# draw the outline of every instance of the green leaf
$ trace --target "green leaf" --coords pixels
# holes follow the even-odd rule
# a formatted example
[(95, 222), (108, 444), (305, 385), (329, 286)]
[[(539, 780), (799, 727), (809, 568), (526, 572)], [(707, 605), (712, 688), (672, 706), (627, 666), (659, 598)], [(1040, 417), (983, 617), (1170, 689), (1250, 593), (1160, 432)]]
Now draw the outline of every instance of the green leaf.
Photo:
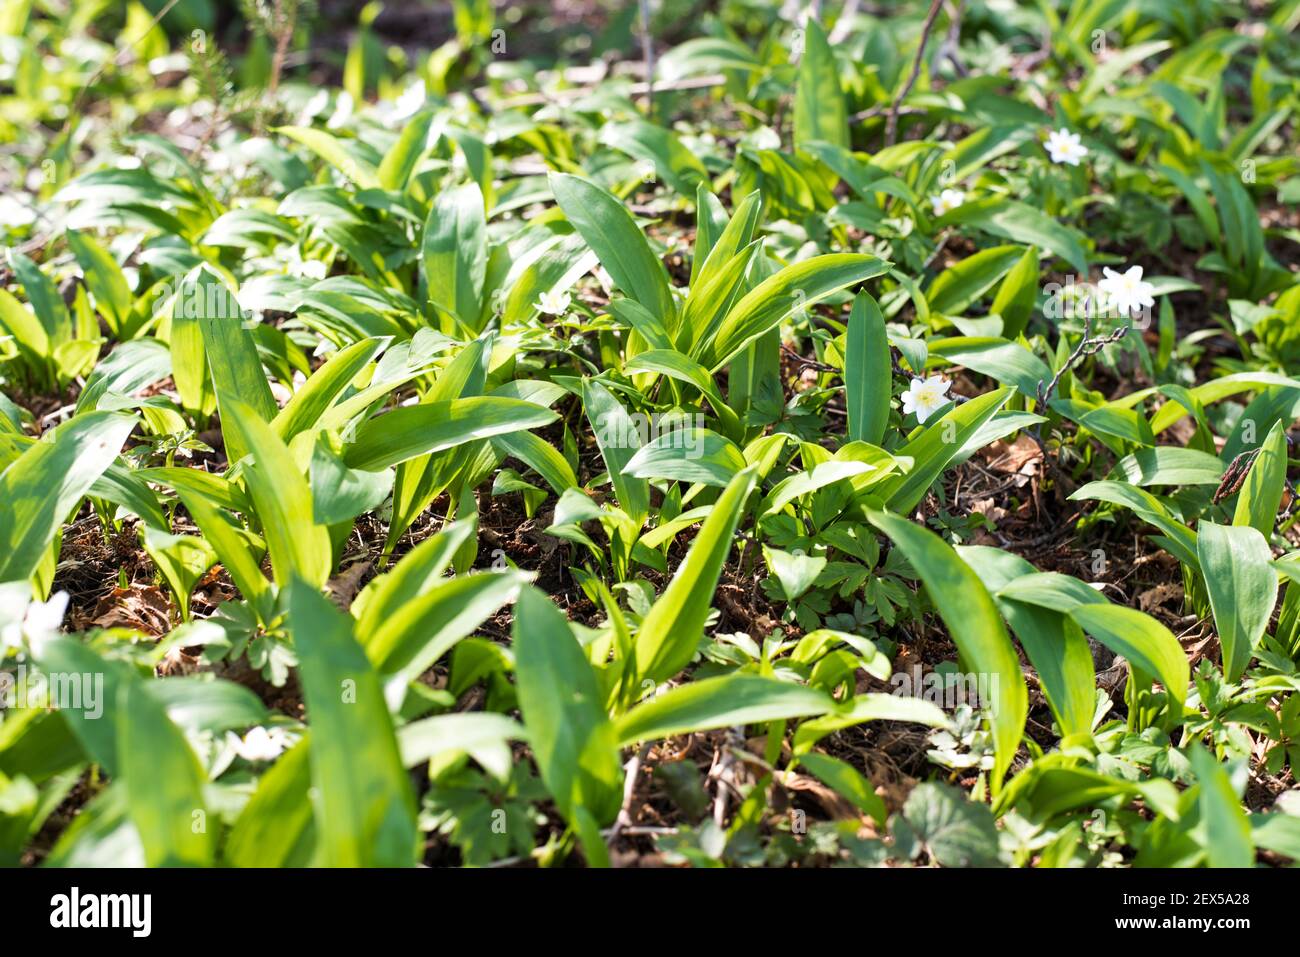
[(658, 178), (683, 197), (692, 197), (698, 185), (707, 181), (708, 173), (699, 158), (682, 144), (673, 131), (638, 119), (628, 122), (607, 122), (600, 131), (600, 142), (654, 166)]
[(1277, 597), (1277, 575), (1271, 564), (1272, 553), (1264, 536), (1255, 528), (1248, 526), (1223, 526), (1203, 519), (1197, 526), (1197, 550), (1221, 645), (1224, 676), (1229, 681), (1236, 681), (1244, 671), (1268, 626)]
[(1095, 708), (1095, 671), (1090, 649), (1081, 628), (1064, 613), (1068, 605), (1051, 599), (1044, 605), (1025, 602), (1012, 597), (1011, 589), (1029, 578), (1041, 577), (1030, 563), (1016, 555), (986, 546), (968, 546), (955, 549), (959, 556), (974, 569), (993, 596), (998, 609), (1012, 629), (1037, 673), (1045, 695), (1063, 736), (1086, 735), (1090, 732)]
[(1016, 387), (1022, 395), (1035, 396), (1040, 383), (1048, 383), (1052, 377), (1051, 369), (1037, 356), (1019, 343), (1007, 341), (999, 337), (954, 337), (929, 341), (929, 353), (992, 377), (1002, 384)]
[(1031, 205), (1001, 197), (962, 204), (939, 220), (939, 225), (970, 225), (1000, 237), (1049, 251), (1063, 259), (1080, 275), (1088, 274), (1087, 258), (1078, 231), (1062, 225)]
[(257, 517), (262, 526), (276, 582), (284, 586), (295, 573), (317, 587), (324, 585), (332, 567), (331, 548), (327, 529), (315, 521), (312, 496), (308, 482), (296, 465), (288, 449), (267, 423), (241, 401), (228, 398), (223, 414), (224, 426), (252, 456), (252, 462), (245, 464), (244, 475)]
[(739, 440), (743, 434), (743, 427), (737, 415), (722, 396), (713, 378), (704, 367), (678, 352), (672, 350), (670, 344), (665, 348), (655, 348), (638, 354), (627, 362), (626, 368), (627, 372), (646, 372), (666, 375), (672, 378), (689, 384), (699, 390), (709, 401), (723, 433), (734, 440)]
[(282, 867), (303, 865), (310, 861), (313, 809), (309, 793), (311, 785), (310, 736), (304, 736), (262, 776), (253, 794), (235, 822), (225, 846), (224, 855), (229, 864), (235, 867)]
[(519, 431), (496, 436), (490, 442), (502, 454), (519, 459), (539, 474), (558, 495), (578, 485), (578, 481), (571, 465), (554, 446), (531, 432)]
[(790, 502), (817, 489), (876, 470), (875, 466), (863, 461), (831, 459), (820, 463), (811, 469), (792, 475), (778, 483), (770, 492), (762, 508), (762, 515), (767, 516), (779, 512)]
[(269, 623), (275, 598), (271, 586), (260, 568), (261, 546), (254, 550), (248, 540), (249, 536), (218, 508), (203, 491), (187, 486), (177, 486), (178, 495), (205, 538), (217, 554), (224, 568), (243, 596), (254, 607), (262, 623)]
[(193, 733), (212, 732), (248, 727), (262, 723), (268, 716), (267, 709), (253, 692), (243, 685), (224, 679), (209, 680), (207, 675), (178, 676), (162, 681), (148, 681), (145, 686), (153, 697), (164, 704), (169, 718), (185, 731)]
[(520, 572), (492, 572), (459, 575), (449, 580), (440, 581), (394, 608), (390, 603), (388, 613), (363, 640), (367, 654), (384, 680), (390, 705), (399, 706), (407, 684), (415, 680), (455, 644), (469, 634), (503, 606), (516, 598), (520, 588), (527, 580)]
[(746, 464), (742, 451), (730, 440), (708, 429), (682, 428), (663, 433), (636, 451), (624, 468), (625, 474), (642, 479), (658, 478), (689, 483), (699, 483), (720, 488), (725, 487)]
[(307, 127), (283, 126), (271, 130), (285, 135), (310, 149), (328, 164), (342, 173), (362, 189), (382, 189), (382, 184), (373, 166), (359, 159), (346, 149), (340, 140), (325, 131)]
[(12, 336), (19, 355), (35, 368), (41, 369), (52, 359), (53, 349), (49, 334), (40, 321), (29, 311), (8, 291), (0, 289), (0, 334)]
[(402, 557), (390, 571), (373, 579), (362, 591), (353, 603), (351, 611), (358, 620), (357, 631), (363, 646), (367, 644), (388, 619), (439, 582), (452, 563), (455, 553), (477, 533), (476, 524), (472, 520), (452, 523), (422, 541)]
[(1287, 462), (1287, 445), (1283, 421), (1274, 424), (1262, 445), (1242, 487), (1235, 508), (1232, 524), (1238, 526), (1252, 526), (1267, 538), (1273, 533), (1278, 509), (1285, 489)]
[(72, 337), (72, 320), (67, 307), (54, 282), (27, 256), (11, 248), (7, 252), (9, 264), (18, 280), (23, 286), (26, 296), (50, 343), (55, 346), (66, 342)]
[(839, 84), (837, 65), (823, 28), (814, 15), (807, 18), (805, 26), (805, 38), (795, 93), (794, 116), (794, 143), (797, 148), (807, 141), (824, 141), (846, 149), (850, 146), (845, 100)]
[(751, 50), (734, 40), (715, 37), (699, 37), (687, 41), (675, 47), (662, 56), (656, 65), (656, 71), (661, 79), (670, 83), (688, 77), (714, 73), (725, 70), (735, 70), (747, 73), (759, 69), (759, 63)]
[(1019, 246), (1003, 245), (979, 251), (946, 269), (937, 276), (926, 291), (926, 297), (932, 311), (950, 315), (960, 315), (991, 288), (1021, 259), (1023, 254)]
[(776, 579), (787, 602), (792, 602), (798, 599), (811, 587), (827, 565), (827, 559), (823, 556), (812, 556), (799, 553), (793, 553), (763, 545), (763, 556), (770, 573)]
[(443, 714), (417, 721), (400, 728), (398, 734), (403, 762), (409, 768), (458, 753), (466, 753), (502, 782), (508, 780), (515, 760), (508, 742), (526, 739), (526, 731), (521, 725), (505, 715), (489, 712)]
[(762, 282), (732, 307), (714, 334), (695, 341), (691, 355), (712, 372), (722, 369), (745, 347), (780, 324), (788, 316), (850, 286), (886, 272), (890, 264), (873, 256), (860, 254), (829, 254), (811, 258), (786, 267)]
[(1030, 567), (1027, 571), (1000, 587), (997, 592), (998, 596), (1043, 608), (1068, 612), (1079, 606), (1092, 604), (1101, 605), (1108, 604), (1107, 599), (1097, 590), (1076, 578), (1060, 573), (1037, 573)]
[(278, 408), (271, 393), (252, 332), (244, 326), (240, 305), (225, 283), (205, 266), (187, 275), (180, 285), (175, 302), (174, 315), (189, 320), (197, 320), (202, 339), (202, 345), (217, 396), (228, 460), (234, 464), (250, 452), (227, 428), (226, 405), (232, 399), (246, 404), (261, 421), (269, 421), (277, 415)]
[(996, 793), (1020, 743), (1028, 711), (1027, 690), (1018, 657), (992, 599), (978, 577), (938, 535), (901, 517), (873, 510), (867, 514), (870, 522), (891, 538), (919, 575), (933, 604), (948, 627), (965, 668), (987, 678), (992, 691), (989, 709), (995, 749), (992, 789)]
[(1002, 336), (1013, 340), (1024, 332), (1034, 309), (1039, 283), (1039, 251), (1031, 246), (1025, 250), (1019, 261), (1005, 276), (990, 308), (990, 314), (1001, 315), (1003, 322)]
[(476, 396), (456, 400), (401, 407), (364, 422), (358, 430), (356, 441), (345, 449), (344, 459), (349, 467), (366, 471), (375, 471), (427, 453), (443, 451), (475, 440), (544, 426), (559, 418), (553, 411), (530, 402), (494, 396)]
[(1000, 865), (999, 834), (988, 806), (969, 800), (964, 792), (956, 788), (932, 782), (922, 782), (910, 793), (903, 809), (903, 816), (909, 836), (920, 842), (938, 865), (945, 867), (991, 867)]
[(739, 673), (720, 677), (696, 680), (653, 696), (632, 709), (619, 720), (616, 727), (620, 746), (688, 733), (800, 717), (822, 715), (837, 708), (836, 702), (825, 693), (803, 685), (754, 674)]
[(635, 644), (636, 678), (658, 683), (673, 677), (690, 662), (703, 635), (703, 629), (724, 563), (734, 542), (734, 535), (747, 501), (756, 484), (755, 468), (751, 466), (736, 475), (718, 498), (687, 554), (665, 590), (646, 615), (636, 635)]
[(1222, 477), (1224, 465), (1217, 457), (1195, 449), (1162, 446), (1138, 450), (1117, 462), (1113, 473), (1114, 477), (1137, 486), (1168, 485), (1218, 485)]
[(1159, 679), (1180, 708), (1185, 700), (1190, 674), (1187, 658), (1173, 633), (1153, 618), (1135, 609), (1107, 604), (1086, 604), (1070, 609), (1069, 614), (1084, 630), (1113, 651), (1122, 656), (1134, 667)]
[(1180, 561), (1194, 568), (1199, 568), (1195, 533), (1175, 519), (1163, 502), (1150, 493), (1123, 482), (1102, 480), (1088, 483), (1070, 495), (1070, 500), (1081, 500), (1094, 499), (1130, 508), (1143, 520), (1159, 528), (1165, 535), (1170, 549)]
[(861, 811), (874, 819), (878, 827), (884, 827), (887, 817), (887, 810), (881, 797), (875, 793), (873, 786), (862, 774), (845, 761), (824, 754), (809, 752), (799, 759), (799, 765), (851, 802)]
[(397, 140), (384, 156), (377, 173), (379, 187), (387, 190), (404, 191), (417, 163), (424, 153), (433, 116), (431, 112), (423, 111), (408, 120)]
[(106, 659), (76, 639), (69, 637), (60, 637), (44, 642), (37, 659), (40, 666), (49, 676), (59, 674), (84, 678), (76, 688), (80, 699), (60, 707), (59, 712), (77, 738), (88, 757), (110, 774), (117, 775), (119, 755), (118, 738), (122, 722), (117, 719), (117, 710), (122, 700), (122, 688), (135, 677), (125, 663)]
[(639, 528), (649, 514), (649, 487), (647, 481), (628, 471), (628, 467), (641, 443), (640, 433), (624, 407), (601, 382), (587, 379), (581, 385), (584, 412), (592, 428), (596, 442), (609, 474), (619, 505)]
[(131, 310), (132, 298), (126, 279), (115, 259), (87, 233), (69, 230), (67, 234), (68, 242), (82, 269), (87, 286), (95, 298), (97, 308), (104, 316), (111, 330), (118, 332), (128, 320)]
[(346, 390), (384, 346), (383, 339), (366, 338), (337, 351), (319, 368), (314, 372), (272, 420), (271, 425), (281, 440), (287, 443), (297, 435), (318, 425), (321, 419), (342, 397)]
[(61, 525), (93, 485), (113, 463), (137, 421), (132, 417), (112, 412), (96, 411), (73, 417), (28, 447), (0, 476), (0, 582), (26, 580), (36, 573)]
[(297, 578), (287, 586), (288, 623), (300, 661), (299, 673), (311, 728), (310, 747), (311, 776), (316, 792), (317, 827), (323, 864), (335, 867), (409, 867), (416, 863), (417, 840), (414, 802), (378, 677), (353, 636), (352, 619), (336, 610), (313, 586)]
[(619, 809), (623, 776), (614, 729), (601, 706), (602, 698), (594, 671), (563, 615), (546, 596), (528, 587), (520, 595), (512, 628), (519, 704), (539, 771), (562, 815), (571, 820), (578, 808), (585, 808), (601, 825), (611, 822)]
[(482, 304), (488, 259), (484, 198), (477, 184), (470, 183), (440, 193), (431, 207), (423, 233), (422, 258), (428, 298), (436, 306), (459, 319), (469, 330), (477, 330)]
[(793, 749), (795, 756), (804, 756), (820, 740), (828, 734), (874, 720), (912, 722), (938, 728), (948, 727), (950, 723), (945, 714), (933, 704), (918, 697), (879, 693), (864, 693), (856, 696), (826, 716), (802, 722), (794, 732)]
[(1254, 866), (1255, 854), (1249, 818), (1225, 768), (1213, 756), (1198, 745), (1192, 745), (1190, 757), (1193, 771), (1199, 783), (1197, 802), (1203, 832), (1202, 841), (1209, 867), (1248, 868)]
[(882, 314), (876, 301), (865, 291), (857, 294), (848, 321), (844, 373), (849, 438), (879, 445), (884, 437), (889, 417), (892, 382), (892, 366), (887, 334)]
[(616, 286), (664, 322), (665, 328), (675, 328), (675, 308), (664, 269), (623, 203), (594, 183), (572, 174), (551, 173), (550, 184), (554, 195), (565, 216), (595, 252)]
[(379, 507), (391, 493), (395, 474), (387, 469), (372, 472), (347, 468), (341, 457), (324, 442), (317, 442), (313, 448), (310, 466), (310, 482), (313, 520), (324, 527), (340, 525), (351, 521), (363, 513)]
[(149, 694), (143, 680), (135, 679), (122, 684), (117, 708), (118, 768), (126, 787), (129, 812), (142, 841), (148, 867), (205, 866), (212, 863), (219, 821), (208, 817), (203, 791), (207, 776), (181, 730), (168, 718), (163, 704)]
[(921, 434), (898, 450), (897, 457), (912, 457), (914, 465), (905, 475), (893, 475), (872, 490), (872, 494), (880, 496), (891, 509), (904, 514), (912, 511), (921, 501), (931, 486), (947, 466), (962, 450), (966, 443), (1010, 399), (1011, 389), (1000, 388), (953, 407), (940, 419), (927, 426)]

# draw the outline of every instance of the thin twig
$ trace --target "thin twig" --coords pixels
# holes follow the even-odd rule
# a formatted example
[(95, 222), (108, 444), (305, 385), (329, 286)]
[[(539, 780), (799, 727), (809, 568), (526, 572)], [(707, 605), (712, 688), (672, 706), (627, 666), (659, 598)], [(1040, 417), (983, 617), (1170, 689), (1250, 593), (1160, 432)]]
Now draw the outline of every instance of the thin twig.
[(970, 72), (961, 61), (958, 55), (961, 23), (961, 18), (965, 4), (965, 0), (958, 0), (956, 6), (946, 3), (949, 17), (949, 26), (943, 43), (940, 50), (940, 57), (949, 61), (958, 75), (964, 78), (969, 76)]
[(655, 67), (651, 27), (649, 0), (638, 0), (640, 9), (641, 25), (641, 40), (642, 54), (645, 65), (647, 107), (647, 115), (649, 119), (654, 120), (654, 71)]
[(625, 777), (622, 803), (616, 820), (609, 834), (611, 840), (615, 839), (633, 825), (631, 814), (631, 805), (634, 798), (635, 788), (642, 764), (650, 749), (652, 743), (646, 742), (630, 760), (625, 768)]
[(1064, 374), (1072, 369), (1079, 360), (1095, 354), (1107, 345), (1115, 342), (1125, 337), (1131, 329), (1131, 325), (1126, 325), (1105, 336), (1094, 337), (1092, 333), (1092, 322), (1088, 299), (1083, 300), (1083, 312), (1084, 326), (1083, 335), (1078, 345), (1054, 375), (1050, 382), (1045, 388), (1040, 381), (1037, 390), (1037, 404), (1040, 409), (1046, 407)]
[[(1045, 411), (1064, 374), (1072, 369), (1082, 359), (1095, 354), (1107, 345), (1123, 339), (1131, 329), (1131, 324), (1127, 324), (1105, 336), (1094, 337), (1089, 298), (1083, 298), (1082, 305), (1084, 328), (1080, 342), (1046, 386), (1039, 381), (1036, 391), (1036, 410), (1041, 413)], [(1055, 459), (1049, 457), (1042, 436), (1042, 422), (1038, 422), (1027, 433), (1039, 448), (1045, 466), (1059, 467), (1060, 449)]]
[(893, 102), (888, 117), (886, 129), (886, 144), (892, 146), (896, 142), (898, 112), (902, 102), (910, 92), (918, 77), (926, 46), (936, 18), (943, 4), (943, 0), (933, 0), (923, 26), (918, 49), (907, 81)]
[(293, 35), (296, 17), (296, 6), (291, 8), (292, 12), (286, 11), (283, 0), (276, 0), (272, 16), (274, 24), (275, 44), (268, 85), (268, 96), (275, 96), (284, 66), (289, 44)]
[(733, 727), (726, 731), (727, 745), (722, 752), (720, 760), (711, 771), (709, 777), (713, 780), (716, 789), (712, 812), (715, 824), (720, 828), (724, 825), (727, 815), (729, 794), (735, 789), (730, 780), (735, 759), (733, 748), (744, 743), (739, 729)]
[(848, 0), (836, 21), (835, 25), (828, 36), (828, 44), (833, 48), (847, 38), (852, 26), (852, 22), (857, 16), (860, 0)]
[(821, 372), (841, 372), (838, 368), (816, 360), (807, 358), (802, 356), (796, 351), (786, 344), (782, 342), (781, 347), (782, 352), (793, 361), (798, 363), (806, 368), (811, 368)]

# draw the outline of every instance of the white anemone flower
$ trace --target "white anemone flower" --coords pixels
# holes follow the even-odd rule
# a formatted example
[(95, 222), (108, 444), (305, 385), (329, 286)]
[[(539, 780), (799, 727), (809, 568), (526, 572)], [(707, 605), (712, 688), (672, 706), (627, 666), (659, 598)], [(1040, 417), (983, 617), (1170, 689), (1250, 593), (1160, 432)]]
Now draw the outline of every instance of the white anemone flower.
[(935, 412), (949, 402), (947, 394), (951, 384), (940, 376), (932, 376), (923, 380), (918, 378), (911, 379), (910, 388), (901, 395), (903, 414), (915, 413), (918, 423), (923, 423)]
[(1049, 132), (1045, 146), (1053, 163), (1078, 166), (1080, 162), (1088, 153), (1087, 148), (1082, 145), (1080, 135), (1063, 129)]
[[(60, 633), (60, 627), (68, 606), (69, 596), (67, 592), (60, 591), (52, 595), (48, 601), (31, 600), (16, 589), (0, 594), (0, 621), (3, 625), (0, 629), (0, 650), (10, 647), (21, 650), (25, 642), (28, 649), (35, 655), (39, 655), (43, 644)], [(24, 582), (22, 592), (27, 590)]]
[(396, 100), (394, 104), (394, 109), (388, 118), (395, 123), (399, 123), (413, 117), (425, 104), (427, 100), (426, 87), (424, 82), (421, 78), (408, 87)]
[(1107, 298), (1107, 305), (1116, 309), (1122, 315), (1126, 315), (1154, 305), (1154, 285), (1143, 280), (1143, 266), (1134, 265), (1121, 274), (1107, 267), (1103, 269), (1104, 278), (1098, 283), (1098, 288)]
[(937, 196), (931, 197), (933, 212), (936, 217), (940, 217), (962, 205), (966, 198), (964, 192), (956, 189), (949, 188), (943, 190)]
[(294, 244), (289, 251), (287, 262), (290, 274), (297, 277), (318, 281), (325, 280), (328, 271), (325, 262), (314, 259), (304, 259), (298, 247)]
[(269, 761), (279, 756), (286, 748), (288, 744), (287, 738), (283, 729), (276, 727), (270, 729), (260, 726), (252, 728), (242, 739), (232, 733), (230, 737), (230, 745), (240, 757), (250, 762)]
[(544, 313), (552, 315), (560, 315), (570, 307), (571, 297), (566, 291), (549, 290), (540, 294), (537, 304), (537, 308)]

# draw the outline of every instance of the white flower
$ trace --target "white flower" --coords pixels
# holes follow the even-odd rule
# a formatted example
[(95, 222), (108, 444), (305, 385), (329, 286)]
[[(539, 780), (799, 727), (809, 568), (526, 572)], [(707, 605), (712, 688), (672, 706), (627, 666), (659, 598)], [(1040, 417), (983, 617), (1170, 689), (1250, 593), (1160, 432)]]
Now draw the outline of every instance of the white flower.
[(965, 195), (962, 191), (950, 188), (944, 190), (937, 196), (931, 198), (934, 215), (940, 217), (962, 205), (965, 201)]
[(339, 93), (335, 101), (335, 110), (325, 125), (331, 130), (342, 128), (352, 117), (354, 110), (354, 102), (351, 94), (345, 90)]
[(571, 298), (567, 292), (551, 290), (540, 294), (536, 307), (542, 312), (553, 315), (559, 315), (565, 312), (570, 306)]
[(299, 268), (298, 273), (300, 276), (318, 281), (325, 279), (326, 275), (326, 267), (324, 263), (318, 260), (304, 260)]
[(247, 761), (253, 762), (266, 761), (276, 758), (284, 751), (288, 744), (284, 730), (277, 727), (269, 729), (259, 726), (251, 729), (242, 740), (233, 734), (229, 735), (229, 743), (238, 755)]
[(32, 224), (36, 217), (36, 210), (11, 196), (5, 195), (0, 197), (0, 229), (21, 227)]
[(38, 657), (45, 642), (58, 636), (70, 597), (66, 591), (58, 591), (45, 602), (30, 600), (24, 582), (21, 591), (17, 589), (7, 590), (0, 595), (0, 622), (5, 622), (0, 629), (0, 650), (10, 647), (21, 650), (25, 639), (28, 648)]
[(901, 395), (903, 414), (915, 413), (918, 423), (923, 423), (936, 411), (949, 401), (946, 394), (951, 384), (940, 376), (931, 376), (924, 380), (917, 378), (911, 379), (910, 388)]
[(1108, 267), (1103, 268), (1104, 277), (1098, 284), (1098, 289), (1108, 297), (1108, 306), (1115, 308), (1122, 315), (1128, 315), (1145, 307), (1154, 306), (1154, 288), (1151, 283), (1143, 281), (1143, 267), (1135, 264), (1122, 274), (1116, 272)]
[(396, 100), (394, 106), (394, 110), (388, 118), (395, 123), (408, 119), (416, 114), (424, 105), (427, 99), (425, 83), (421, 78), (408, 87)]
[(290, 247), (290, 252), (288, 258), (288, 263), (290, 274), (297, 277), (320, 281), (325, 279), (327, 274), (327, 268), (325, 263), (319, 260), (302, 258), (299, 248), (295, 245)]
[(1081, 160), (1087, 155), (1088, 151), (1081, 143), (1081, 137), (1063, 128), (1059, 130), (1050, 132), (1045, 145), (1053, 163), (1078, 166)]

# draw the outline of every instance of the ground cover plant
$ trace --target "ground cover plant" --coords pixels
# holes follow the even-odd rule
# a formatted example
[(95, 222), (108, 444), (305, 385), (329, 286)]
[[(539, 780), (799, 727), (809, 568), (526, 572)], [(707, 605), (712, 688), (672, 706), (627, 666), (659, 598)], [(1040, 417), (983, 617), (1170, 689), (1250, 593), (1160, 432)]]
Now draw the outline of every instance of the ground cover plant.
[(0, 862), (12, 866), (1290, 866), (1300, 854), (1300, 543), (1293, 481), (1300, 400), (1300, 2), (935, 0), (888, 6), (741, 0), (549, 5), (460, 0), (449, 5), (0, 0)]

